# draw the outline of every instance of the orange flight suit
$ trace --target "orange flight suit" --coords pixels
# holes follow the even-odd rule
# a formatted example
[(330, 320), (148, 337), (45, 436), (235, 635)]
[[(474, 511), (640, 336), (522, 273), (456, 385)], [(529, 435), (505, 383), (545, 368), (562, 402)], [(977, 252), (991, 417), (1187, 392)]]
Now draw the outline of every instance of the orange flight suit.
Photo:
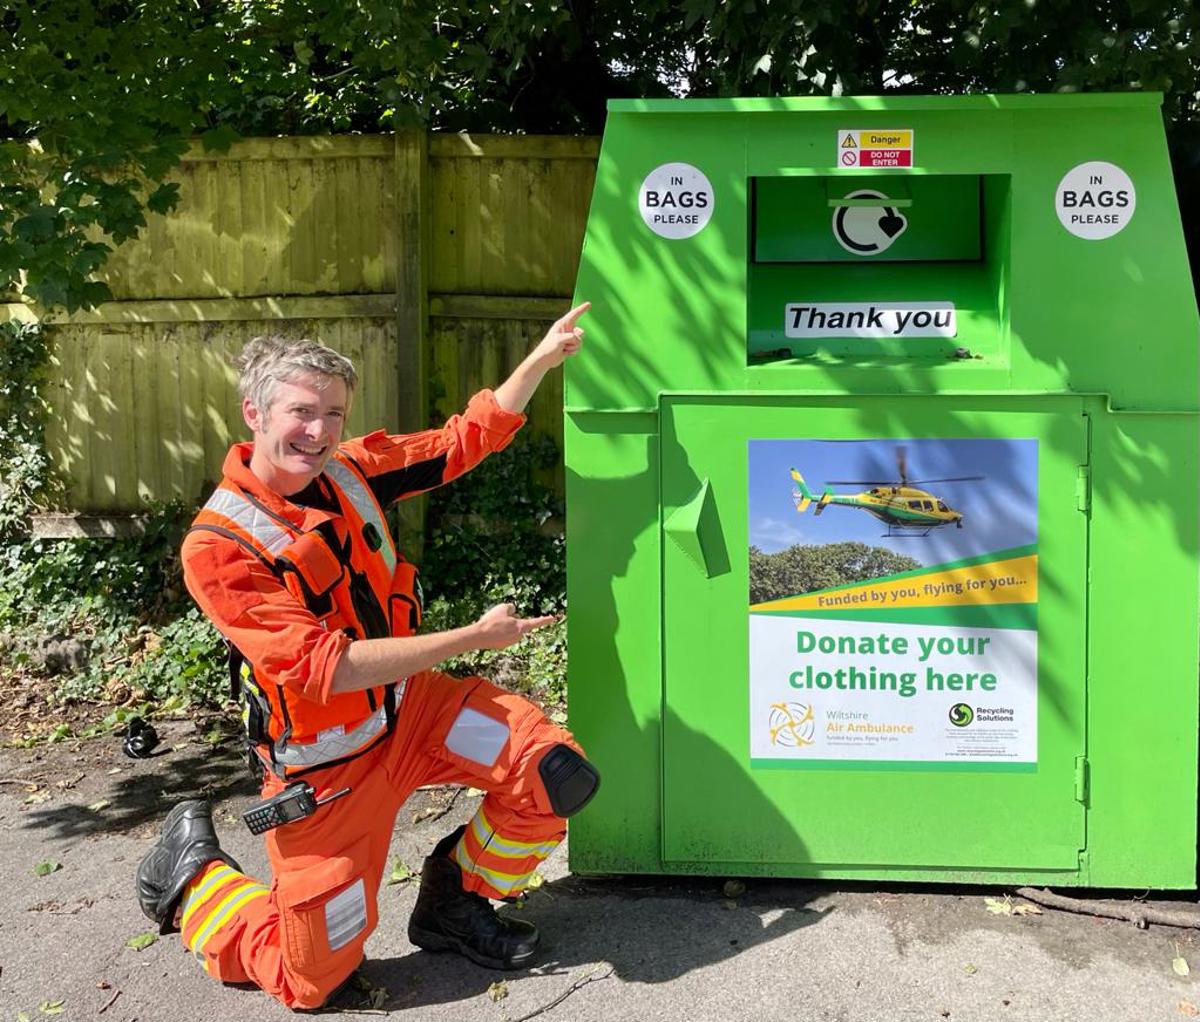
[(253, 982), (291, 1008), (318, 1007), (361, 961), (363, 944), (377, 923), (377, 896), (397, 811), (416, 787), (458, 782), (488, 793), (453, 850), (466, 889), (493, 898), (515, 897), (565, 832), (537, 772), (542, 756), (559, 743), (581, 751), (569, 732), (549, 722), (536, 706), (479, 678), (457, 679), (429, 670), (365, 692), (331, 694), (332, 677), (340, 657), (353, 639), (412, 634), (420, 621), (416, 572), (395, 550), (381, 513), (391, 502), (447, 482), (506, 445), (525, 417), (502, 410), (485, 390), (443, 428), (409, 436), (372, 435), (343, 443), (319, 479), (289, 500), (270, 491), (248, 470), (251, 444), (235, 444), (226, 460), (223, 480), (186, 537), (182, 553), (186, 585), (204, 611), (235, 649), (247, 695), (251, 746), (266, 768), (262, 796), (271, 797), (297, 776), (312, 784), (319, 799), (349, 787), (350, 794), (320, 807), (313, 816), (275, 828), (265, 836), (274, 879), (268, 887), (217, 861), (191, 881), (183, 900), (183, 941), (212, 975), (226, 982)]

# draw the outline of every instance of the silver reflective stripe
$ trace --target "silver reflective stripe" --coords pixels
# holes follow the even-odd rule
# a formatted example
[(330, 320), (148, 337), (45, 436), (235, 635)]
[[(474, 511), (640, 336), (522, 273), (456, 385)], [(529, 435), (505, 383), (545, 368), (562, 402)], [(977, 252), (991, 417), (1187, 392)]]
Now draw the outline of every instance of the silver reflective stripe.
[(381, 705), (375, 712), (350, 731), (340, 734), (335, 730), (321, 734), (312, 742), (290, 743), (282, 739), (274, 744), (274, 759), (277, 764), (284, 767), (311, 767), (352, 755), (373, 740), (387, 728), (387, 717), (385, 707)]
[(457, 755), (489, 767), (493, 766), (509, 738), (510, 732), (507, 725), (468, 707), (461, 710), (445, 740), (445, 747)]
[(382, 543), (379, 553), (386, 561), (389, 573), (394, 573), (396, 566), (396, 557), (389, 531), (380, 513), (376, 501), (353, 471), (338, 461), (336, 457), (329, 460), (324, 471), (346, 495), (350, 500), (361, 519), (372, 524), (378, 530)]
[(293, 536), (246, 497), (233, 491), (219, 488), (214, 492), (205, 505), (205, 509), (220, 514), (229, 519), (275, 555), (292, 541)]
[(331, 952), (335, 951), (348, 943), (366, 929), (368, 918), (366, 905), (364, 880), (360, 877), (344, 890), (332, 898), (325, 906), (326, 934)]

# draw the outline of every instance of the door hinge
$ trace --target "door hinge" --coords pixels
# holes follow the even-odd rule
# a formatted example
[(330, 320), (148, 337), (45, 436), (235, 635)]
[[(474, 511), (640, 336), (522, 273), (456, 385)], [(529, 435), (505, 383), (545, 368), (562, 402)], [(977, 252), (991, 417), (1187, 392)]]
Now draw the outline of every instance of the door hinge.
[(1074, 787), (1076, 801), (1086, 805), (1088, 797), (1088, 787), (1089, 777), (1088, 762), (1086, 756), (1077, 756), (1075, 760)]
[(1081, 465), (1077, 467), (1076, 490), (1076, 499), (1077, 509), (1085, 513), (1090, 510), (1090, 465)]

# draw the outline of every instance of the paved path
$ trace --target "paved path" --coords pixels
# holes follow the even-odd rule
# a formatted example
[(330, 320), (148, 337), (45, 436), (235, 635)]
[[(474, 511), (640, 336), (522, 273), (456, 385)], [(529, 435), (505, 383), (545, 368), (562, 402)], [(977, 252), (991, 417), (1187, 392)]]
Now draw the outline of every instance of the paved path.
[[(546, 862), (546, 883), (522, 909), (542, 927), (545, 953), (536, 969), (520, 974), (495, 974), (454, 957), (417, 952), (403, 936), (416, 881), (384, 888), (379, 928), (369, 943), (364, 979), (387, 1013), (433, 1022), (517, 1022), (571, 992), (535, 1017), (548, 1022), (688, 1020), (968, 1020), (1144, 1022), (1200, 1015), (1200, 982), (1172, 972), (1177, 954), (1200, 971), (1200, 934), (1057, 913), (1013, 917), (988, 913), (984, 896), (1003, 897), (1000, 891), (752, 881), (737, 899), (726, 898), (721, 879), (574, 878), (562, 848)], [(264, 870), (263, 850), (237, 819), (253, 795), (238, 762), (224, 749), (210, 747), (188, 723), (166, 726), (166, 752), (150, 761), (128, 761), (112, 739), (0, 753), (0, 879), (9, 895), (0, 906), (0, 1022), (18, 1018), (139, 1022), (219, 1022), (250, 1017), (262, 1022), (296, 1017), (257, 991), (221, 987), (198, 969), (173, 935), (135, 952), (125, 941), (149, 929), (132, 896), (132, 870), (173, 801), (203, 791), (213, 798), (222, 839), (249, 871)], [(415, 869), (440, 835), (472, 812), (476, 799), (462, 791), (445, 817), (413, 821), (425, 811), (444, 809), (453, 792), (420, 792), (399, 816), (392, 852)], [(40, 878), (33, 868), (50, 859), (62, 866)], [(39, 1004), (63, 1001), (57, 1017), (41, 1013)], [(503, 979), (506, 996), (493, 1001), (488, 988)], [(40, 782), (37, 792), (11, 781), (27, 778)]]

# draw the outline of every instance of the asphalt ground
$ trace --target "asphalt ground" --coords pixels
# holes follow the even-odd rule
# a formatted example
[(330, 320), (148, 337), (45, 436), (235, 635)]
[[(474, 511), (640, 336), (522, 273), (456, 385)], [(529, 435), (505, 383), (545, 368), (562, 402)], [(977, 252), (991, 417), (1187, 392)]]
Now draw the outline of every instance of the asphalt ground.
[[(354, 1015), (471, 1022), (598, 1020), (931, 1020), (1101, 1020), (1175, 1020), (1200, 1014), (1200, 941), (1196, 931), (1126, 923), (1055, 911), (1014, 915), (1003, 890), (754, 880), (727, 887), (724, 878), (582, 877), (571, 875), (565, 845), (546, 860), (543, 883), (519, 910), (543, 930), (543, 952), (535, 968), (519, 973), (494, 973), (451, 955), (432, 955), (413, 948), (404, 936), (417, 880), (402, 880), (382, 889), (379, 927), (368, 943)], [(0, 751), (0, 880), (9, 896), (0, 901), (0, 1022), (21, 1018), (134, 1022), (218, 1022), (251, 1017), (260, 1022), (296, 1017), (256, 989), (224, 987), (203, 973), (172, 934), (137, 950), (127, 942), (153, 928), (139, 911), (132, 888), (133, 871), (172, 803), (201, 793), (211, 798), (223, 843), (249, 871), (266, 878), (264, 850), (239, 821), (255, 793), (231, 744), (212, 744), (187, 721), (165, 725), (162, 751), (150, 760), (129, 760), (112, 738)], [(417, 870), (438, 838), (472, 814), (479, 796), (458, 788), (420, 791), (399, 814), (393, 840), (393, 860)]]

